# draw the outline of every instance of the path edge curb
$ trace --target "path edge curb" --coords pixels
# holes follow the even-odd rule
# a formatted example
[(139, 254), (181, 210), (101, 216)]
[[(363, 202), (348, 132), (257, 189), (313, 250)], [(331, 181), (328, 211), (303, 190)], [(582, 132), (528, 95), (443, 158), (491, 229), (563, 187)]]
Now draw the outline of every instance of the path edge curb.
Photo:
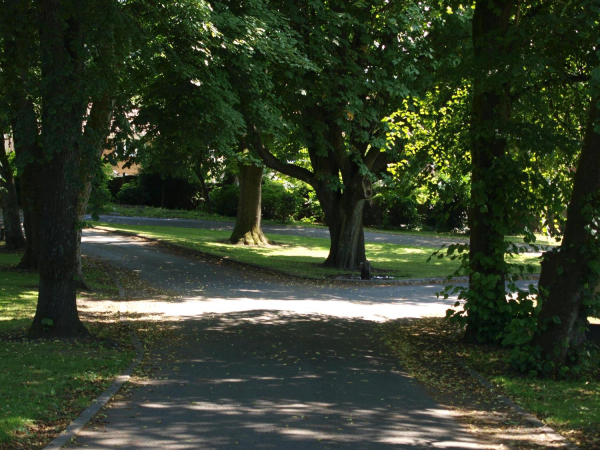
[(570, 450), (579, 450), (579, 447), (574, 444), (565, 437), (540, 420), (528, 411), (520, 406), (507, 396), (501, 393), (499, 389), (479, 373), (471, 368), (463, 362), (459, 360), (459, 364), (463, 366), (466, 369), (470, 376), (477, 380), (483, 386), (492, 391), (498, 393), (498, 399), (514, 410), (532, 426), (538, 429), (542, 433), (549, 437), (553, 441), (562, 444), (563, 448)]
[[(129, 381), (134, 371), (144, 358), (145, 350), (135, 331), (130, 331), (130, 337), (131, 341), (136, 351), (136, 355), (134, 359), (122, 374), (116, 377), (111, 384), (100, 396), (93, 400), (91, 405), (87, 408), (75, 419), (56, 437), (42, 450), (59, 449), (71, 442), (91, 420), (112, 398), (121, 388), (125, 382)], [(124, 298), (125, 292), (120, 282), (115, 278), (110, 276), (116, 283), (119, 289), (119, 297)], [(121, 322), (130, 323), (121, 317), (120, 317)]]
[[(271, 273), (302, 280), (325, 283), (353, 284), (372, 285), (378, 286), (389, 285), (405, 286), (408, 285), (425, 285), (430, 284), (443, 285), (457, 283), (463, 283), (468, 281), (468, 277), (454, 277), (450, 279), (447, 277), (405, 279), (397, 280), (364, 280), (342, 279), (323, 279), (298, 275), (283, 271), (254, 264), (231, 259), (200, 250), (194, 249), (160, 239), (140, 235), (134, 232), (120, 230), (105, 226), (101, 226), (92, 225), (91, 228), (119, 235), (134, 237), (150, 242), (153, 242), (163, 246), (179, 250), (190, 252), (194, 254), (227, 262), (244, 267), (250, 267), (259, 270)], [(539, 280), (539, 274), (533, 274), (522, 279), (527, 280)]]

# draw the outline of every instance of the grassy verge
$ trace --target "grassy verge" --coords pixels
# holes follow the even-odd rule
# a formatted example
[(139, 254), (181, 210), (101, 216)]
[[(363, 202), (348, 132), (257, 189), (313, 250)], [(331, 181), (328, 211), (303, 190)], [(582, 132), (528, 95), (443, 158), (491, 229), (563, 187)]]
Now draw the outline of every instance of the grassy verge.
[[(295, 236), (269, 235), (276, 245), (266, 247), (248, 247), (232, 245), (226, 242), (231, 232), (225, 231), (156, 226), (140, 226), (108, 224), (99, 224), (109, 229), (135, 233), (143, 237), (157, 239), (191, 249), (212, 254), (216, 256), (278, 270), (297, 275), (322, 279), (348, 273), (320, 266), (329, 252), (329, 239)], [(418, 247), (401, 247), (393, 244), (367, 243), (366, 248), (367, 255), (375, 270), (375, 275), (392, 276), (396, 279), (444, 277), (456, 270), (458, 263), (445, 258), (435, 259), (428, 263), (427, 259), (432, 252), (432, 248)], [(534, 257), (522, 255), (513, 262), (521, 264), (532, 263), (539, 272), (538, 260)]]
[(509, 353), (506, 349), (492, 348), (487, 348), (471, 345), (460, 349), (460, 355), (466, 360), (469, 365), (482, 374), (495, 385), (524, 407), (546, 423), (555, 428), (571, 434), (586, 433), (595, 433), (595, 448), (599, 448), (600, 444), (600, 362), (596, 360), (596, 365), (579, 380), (543, 380), (524, 376), (512, 370), (508, 364)]
[[(185, 219), (224, 222), (234, 222), (236, 218), (214, 214), (209, 214), (203, 211), (197, 210), (172, 210), (154, 207), (121, 205), (114, 204), (109, 207), (107, 212), (117, 213), (123, 216), (134, 217)], [(389, 234), (441, 238), (455, 238), (464, 240), (468, 240), (468, 235), (451, 232), (441, 232), (413, 229), (381, 229), (369, 227), (365, 230), (383, 234)], [(286, 222), (285, 225), (306, 227), (309, 228), (326, 228), (324, 224), (296, 221), (298, 222)], [(541, 234), (536, 234), (536, 244), (541, 245), (558, 245), (555, 240)], [(519, 243), (523, 243), (523, 238), (518, 236), (508, 236), (507, 239), (512, 242)], [(274, 224), (281, 225), (281, 223), (270, 220), (262, 220), (266, 224)]]
[[(0, 449), (19, 448), (41, 448), (92, 402), (131, 361), (133, 357), (126, 327), (115, 318), (107, 315), (83, 316), (86, 325), (95, 337), (84, 341), (32, 341), (25, 338), (25, 331), (34, 314), (37, 297), (38, 278), (36, 274), (16, 271), (12, 267), (21, 257), (17, 254), (0, 253), (0, 362), (0, 438)], [(88, 281), (96, 287), (104, 285), (104, 295), (117, 288), (107, 284), (101, 273), (87, 272)]]
[[(403, 363), (413, 375), (440, 396), (443, 401), (454, 404), (467, 411), (469, 417), (478, 417), (474, 411), (483, 410), (499, 415), (503, 407), (498, 401), (497, 393), (503, 393), (582, 448), (600, 448), (600, 361), (580, 380), (560, 381), (532, 378), (513, 371), (508, 364), (508, 352), (501, 348), (472, 345), (463, 342), (457, 329), (444, 323), (442, 319), (423, 319), (410, 322), (397, 322), (384, 326), (387, 343), (401, 358)], [(487, 424), (483, 421), (474, 425), (480, 427), (496, 427), (505, 436), (517, 436), (521, 439), (528, 434), (515, 429), (523, 426), (515, 415)], [(489, 392), (470, 377), (461, 362), (476, 370), (497, 387), (496, 392)], [(517, 447), (528, 447), (536, 444), (534, 435), (529, 432), (532, 441), (517, 442)], [(504, 407), (507, 415), (511, 413)]]

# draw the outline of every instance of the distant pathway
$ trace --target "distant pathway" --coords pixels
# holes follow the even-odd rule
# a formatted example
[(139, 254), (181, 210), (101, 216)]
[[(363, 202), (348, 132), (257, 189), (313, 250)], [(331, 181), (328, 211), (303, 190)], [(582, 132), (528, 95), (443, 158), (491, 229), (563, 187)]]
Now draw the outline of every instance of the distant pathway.
[(107, 409), (102, 423), (87, 428), (71, 447), (138, 449), (184, 449), (259, 448), (263, 449), (396, 448), (424, 449), (429, 448), (461, 449), (494, 447), (471, 434), (404, 372), (380, 340), (376, 323), (395, 318), (440, 315), (454, 301), (435, 298), (436, 286), (408, 286), (404, 287), (327, 285), (286, 279), (222, 264), (214, 264), (200, 257), (192, 257), (144, 241), (93, 230), (84, 230), (83, 253), (110, 260), (113, 265), (137, 271), (141, 278), (160, 288), (177, 292), (175, 299), (145, 301), (141, 307), (131, 300), (122, 306), (130, 311), (157, 316), (174, 326), (179, 340), (149, 356), (148, 363), (152, 369), (149, 379), (133, 390), (131, 396)]
[[(103, 215), (99, 218), (103, 222), (130, 225), (162, 226), (222, 230), (233, 230), (234, 223), (183, 219), (164, 219)], [(365, 241), (376, 243), (387, 243), (411, 247), (438, 247), (455, 243), (468, 243), (468, 238), (458, 236), (454, 237), (442, 236), (418, 236), (403, 234), (392, 234), (376, 232), (365, 230)], [(329, 231), (325, 228), (318, 228), (284, 225), (262, 224), (263, 231), (267, 234), (275, 234), (324, 238), (329, 239)]]

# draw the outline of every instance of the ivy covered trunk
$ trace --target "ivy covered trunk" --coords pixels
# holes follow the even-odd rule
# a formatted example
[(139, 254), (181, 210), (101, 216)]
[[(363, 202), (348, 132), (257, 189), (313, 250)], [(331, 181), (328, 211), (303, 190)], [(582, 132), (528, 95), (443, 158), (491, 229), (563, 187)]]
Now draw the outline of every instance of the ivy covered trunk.
[(78, 188), (73, 175), (78, 165), (77, 156), (74, 145), (71, 149), (65, 147), (44, 167), (44, 175), (53, 180), (52, 185), (43, 192), (42, 220), (44, 225), (41, 232), (40, 261), (39, 271), (40, 275), (39, 294), (36, 312), (30, 331), (30, 337), (35, 338), (45, 336), (72, 337), (88, 333), (79, 319), (76, 302), (76, 286), (77, 229), (78, 221), (77, 206)]
[(229, 240), (233, 244), (260, 246), (269, 244), (268, 240), (264, 235), (261, 228), (261, 188), (263, 172), (263, 168), (251, 164), (241, 166), (239, 192), (239, 200), (237, 216), (235, 227)]
[(511, 318), (506, 299), (505, 286), (504, 236), (507, 211), (506, 187), (502, 171), (502, 161), (507, 151), (506, 124), (510, 116), (509, 88), (505, 81), (491, 78), (498, 71), (508, 52), (505, 41), (514, 1), (509, 0), (477, 1), (472, 24), (474, 53), (477, 71), (473, 81), (472, 126), (472, 142), (471, 149), (472, 161), (471, 200), (469, 212), (470, 243), (469, 264), (469, 288), (466, 295), (467, 322), (466, 339), (482, 342), (494, 342)]
[(40, 13), (40, 39), (42, 82), (42, 139), (45, 161), (42, 167), (44, 188), (42, 194), (40, 262), (39, 268), (40, 276), (38, 304), (30, 331), (32, 339), (44, 336), (73, 337), (88, 333), (79, 318), (76, 301), (75, 267), (77, 246), (78, 198), (80, 183), (81, 120), (85, 112), (86, 102), (82, 95), (83, 90), (81, 85), (84, 53), (81, 29), (74, 4), (67, 5), (57, 0), (43, 0), (39, 3)]
[(533, 345), (540, 347), (545, 358), (553, 363), (551, 370), (555, 370), (567, 364), (569, 355), (575, 355), (585, 341), (585, 330), (593, 296), (600, 277), (600, 243), (598, 239), (598, 226), (597, 219), (600, 213), (600, 133), (594, 128), (599, 126), (600, 118), (599, 98), (593, 98), (581, 154), (574, 180), (573, 190), (567, 213), (567, 221), (563, 240), (554, 265), (548, 264), (549, 274), (543, 273), (544, 278), (549, 280), (549, 288), (547, 298), (543, 300), (542, 308), (538, 317), (538, 327), (540, 331), (533, 340)]
[(0, 191), (1, 205), (5, 232), (6, 250), (12, 250), (21, 249), (25, 244), (25, 239), (22, 232), (18, 201), (12, 170), (5, 149), (4, 135), (0, 133), (0, 176), (3, 180), (0, 180)]

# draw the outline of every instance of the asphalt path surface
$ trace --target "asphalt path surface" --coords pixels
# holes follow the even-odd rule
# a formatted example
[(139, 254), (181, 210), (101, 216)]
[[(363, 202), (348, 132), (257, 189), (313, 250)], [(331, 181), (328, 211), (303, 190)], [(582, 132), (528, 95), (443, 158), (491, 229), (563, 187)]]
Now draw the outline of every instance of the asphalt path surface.
[(147, 363), (154, 368), (150, 379), (134, 390), (126, 400), (117, 402), (107, 409), (103, 425), (85, 429), (72, 447), (143, 449), (254, 448), (278, 449), (339, 448), (437, 448), (458, 449), (495, 447), (471, 434), (404, 372), (397, 359), (389, 355), (377, 331), (378, 323), (393, 319), (441, 315), (455, 300), (440, 300), (435, 295), (441, 286), (378, 286), (327, 284), (287, 279), (223, 264), (167, 249), (145, 241), (98, 231), (84, 230), (84, 254), (104, 258), (119, 267), (137, 271), (142, 279), (175, 293), (171, 299), (146, 302), (143, 312), (176, 324), (179, 341), (149, 356)]
[[(222, 222), (181, 219), (168, 219), (102, 215), (100, 221), (108, 223), (131, 225), (166, 226), (172, 227), (195, 228), (218, 230), (233, 230), (234, 222)], [(428, 236), (417, 236), (402, 234), (381, 233), (365, 230), (365, 241), (376, 243), (388, 243), (412, 247), (438, 247), (458, 243), (467, 243), (468, 239), (464, 237)], [(267, 235), (272, 234), (314, 237), (329, 239), (329, 232), (327, 228), (317, 228), (297, 226), (262, 224), (262, 229)], [(85, 219), (90, 220), (91, 215)]]

